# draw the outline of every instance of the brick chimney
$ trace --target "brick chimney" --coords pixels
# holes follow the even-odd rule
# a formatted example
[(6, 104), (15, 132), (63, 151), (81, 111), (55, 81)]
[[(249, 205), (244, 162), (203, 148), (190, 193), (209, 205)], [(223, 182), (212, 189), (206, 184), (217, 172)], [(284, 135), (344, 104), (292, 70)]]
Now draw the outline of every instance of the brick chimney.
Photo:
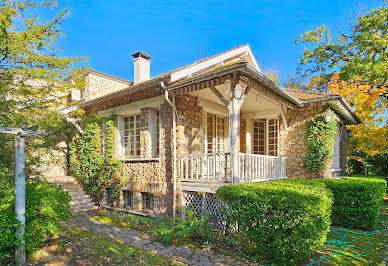
[(150, 62), (151, 56), (150, 56), (143, 52), (139, 51), (131, 55), (135, 58), (133, 59), (134, 63), (134, 84), (150, 79)]

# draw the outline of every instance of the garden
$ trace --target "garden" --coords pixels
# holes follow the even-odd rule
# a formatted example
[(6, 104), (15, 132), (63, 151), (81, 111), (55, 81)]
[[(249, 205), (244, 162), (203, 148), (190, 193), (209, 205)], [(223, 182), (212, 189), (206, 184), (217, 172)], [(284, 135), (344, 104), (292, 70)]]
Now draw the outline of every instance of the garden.
[[(162, 243), (166, 246), (188, 247), (207, 251), (211, 255), (222, 255), (233, 257), (236, 264), (293, 265), (312, 265), (319, 262), (331, 265), (339, 264), (344, 265), (379, 265), (385, 253), (385, 227), (381, 222), (388, 219), (388, 204), (383, 204), (386, 188), (386, 180), (376, 177), (351, 177), (335, 180), (285, 180), (266, 183), (244, 184), (220, 188), (217, 192), (217, 198), (229, 207), (224, 209), (227, 215), (225, 232), (210, 227), (210, 214), (205, 212), (199, 219), (194, 212), (187, 210), (185, 218), (171, 219), (167, 217), (157, 218), (143, 217), (117, 211), (102, 211), (89, 214), (90, 219), (126, 230), (135, 230), (147, 235), (154, 241)], [(66, 228), (67, 232), (76, 229)], [(83, 234), (92, 234), (90, 231)]]

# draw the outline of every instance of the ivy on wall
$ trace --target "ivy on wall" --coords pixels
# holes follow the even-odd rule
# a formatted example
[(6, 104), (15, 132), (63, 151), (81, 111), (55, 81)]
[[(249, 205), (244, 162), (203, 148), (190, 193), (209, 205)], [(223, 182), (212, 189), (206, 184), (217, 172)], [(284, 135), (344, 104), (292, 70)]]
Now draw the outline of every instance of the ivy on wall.
[(322, 115), (318, 115), (312, 119), (307, 123), (307, 151), (305, 157), (303, 158), (304, 162), (304, 166), (311, 172), (317, 173), (324, 169), (331, 160), (333, 152), (335, 137), (337, 131), (336, 124), (333, 111), (328, 110), (332, 117), (330, 121), (326, 122), (324, 117)]
[(105, 188), (112, 188), (111, 197), (117, 197), (122, 189), (126, 181), (124, 178), (123, 163), (114, 157), (115, 151), (115, 134), (114, 121), (111, 119), (105, 122), (105, 137), (103, 142), (102, 130), (98, 122), (94, 121), (90, 121), (86, 123), (84, 131), (81, 136), (76, 136), (73, 141), (69, 145), (69, 165), (70, 173), (76, 177), (78, 181), (82, 184), (87, 193), (98, 203), (101, 199)]

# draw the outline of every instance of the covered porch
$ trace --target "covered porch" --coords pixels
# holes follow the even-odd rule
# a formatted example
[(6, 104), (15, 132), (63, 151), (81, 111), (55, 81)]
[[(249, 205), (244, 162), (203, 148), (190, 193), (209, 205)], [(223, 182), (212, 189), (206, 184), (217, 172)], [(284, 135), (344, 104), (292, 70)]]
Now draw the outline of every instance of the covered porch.
[(202, 183), (207, 184), (212, 184), (216, 187), (228, 184), (269, 181), (286, 178), (286, 157), (282, 156), (281, 137), (281, 131), (287, 131), (286, 113), (288, 109), (294, 107), (293, 103), (281, 96), (281, 92), (277, 93), (268, 88), (269, 86), (276, 87), (271, 81), (260, 75), (261, 80), (256, 80), (246, 75), (239, 73), (220, 77), (214, 77), (209, 80), (205, 80), (185, 86), (179, 86), (174, 93), (178, 96), (185, 95), (195, 98), (202, 111), (200, 135), (202, 146), (198, 149), (185, 149), (190, 152), (178, 152), (179, 175), (182, 187), (191, 188)]

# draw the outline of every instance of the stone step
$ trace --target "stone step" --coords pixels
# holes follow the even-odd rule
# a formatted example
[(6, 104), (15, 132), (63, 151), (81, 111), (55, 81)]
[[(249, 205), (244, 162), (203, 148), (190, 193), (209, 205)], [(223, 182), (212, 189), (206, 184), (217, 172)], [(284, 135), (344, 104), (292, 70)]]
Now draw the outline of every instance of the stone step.
[(61, 176), (59, 177), (49, 177), (43, 178), (47, 181), (52, 183), (56, 183), (67, 182), (77, 183), (77, 181), (74, 177), (66, 176)]
[(90, 211), (97, 210), (98, 208), (98, 207), (94, 205), (95, 206), (89, 207), (77, 207), (71, 208), (72, 213), (73, 212), (77, 212)]
[(81, 200), (88, 199), (92, 200), (88, 195), (84, 193), (85, 194), (73, 195), (75, 196), (70, 195), (73, 201), (74, 200)]
[(95, 204), (91, 198), (77, 199), (72, 198), (71, 202), (70, 200), (70, 205), (78, 205), (92, 203), (93, 205)]
[(71, 211), (74, 212), (86, 211), (90, 211), (98, 209), (94, 202), (85, 192), (82, 187), (73, 176), (53, 176), (51, 177), (46, 177), (45, 180), (58, 186), (61, 186), (64, 190), (68, 192), (71, 197), (70, 205), (71, 207)]

